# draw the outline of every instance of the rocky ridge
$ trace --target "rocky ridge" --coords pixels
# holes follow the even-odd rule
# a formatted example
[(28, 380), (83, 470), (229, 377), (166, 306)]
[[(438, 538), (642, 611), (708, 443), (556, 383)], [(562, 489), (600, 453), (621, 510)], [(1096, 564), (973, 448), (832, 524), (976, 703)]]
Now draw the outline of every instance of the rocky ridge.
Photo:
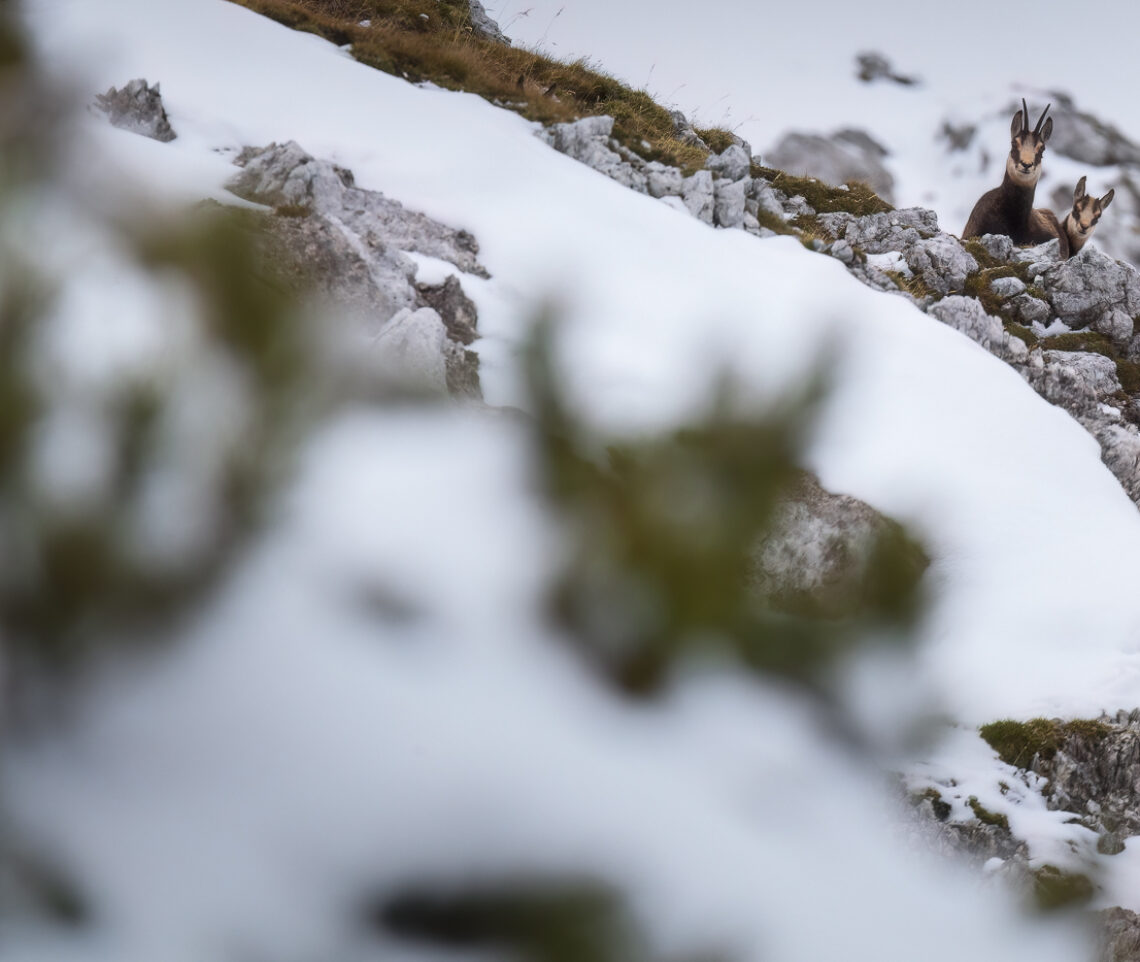
[[(487, 273), (478, 260), (478, 244), (471, 234), (439, 223), (379, 193), (357, 187), (352, 173), (328, 160), (315, 159), (293, 141), (244, 150), (234, 162), (242, 169), (226, 185), (236, 195), (275, 209), (263, 222), (268, 261), (285, 280), (315, 291), (327, 301), (356, 319), (371, 338), (379, 366), (389, 378), (461, 397), (480, 397), (477, 356), (467, 348), (476, 339), (477, 313), (473, 302), (464, 294), (459, 275), (486, 278)], [(408, 253), (422, 254), (457, 268), (440, 286), (416, 282), (417, 266)]]
[[(1081, 869), (1043, 864), (1040, 855), (1013, 834), (1006, 816), (986, 810), (973, 796), (963, 801), (961, 787), (953, 781), (911, 780), (906, 792), (915, 817), (911, 827), (922, 843), (944, 853), (960, 855), (984, 868), (991, 877), (1004, 878), (1042, 908), (1079, 908), (1093, 903), (1098, 889), (1097, 880), (1107, 861), (1125, 850), (1125, 840), (1140, 834), (1140, 713), (1140, 709), (1083, 721), (1036, 719), (1026, 722), (1001, 721), (982, 727), (981, 732), (1000, 757), (1017, 772), (1008, 778), (1042, 797), (1048, 810), (1063, 813), (1073, 832), (1072, 853)], [(1126, 962), (1140, 958), (1140, 914), (1118, 907), (1097, 912), (1101, 962)], [(1003, 792), (1012, 790), (1010, 784), (1002, 783)]]
[[(1112, 260), (1090, 245), (1073, 259), (1060, 260), (1056, 242), (1018, 250), (1007, 237), (994, 235), (966, 243), (940, 229), (934, 212), (920, 208), (872, 212), (816, 209), (803, 194), (790, 194), (778, 186), (778, 177), (760, 175), (741, 144), (709, 157), (706, 168), (687, 176), (679, 169), (644, 160), (612, 140), (612, 118), (594, 117), (542, 130), (539, 135), (551, 145), (634, 190), (659, 198), (713, 226), (742, 229), (761, 237), (782, 233), (797, 234), (811, 249), (836, 257), (860, 281), (878, 290), (900, 293), (928, 315), (958, 330), (1015, 368), (1040, 395), (1069, 412), (1100, 443), (1103, 460), (1136, 504), (1140, 504), (1140, 344), (1135, 324), (1140, 315), (1140, 274), (1128, 264)], [(853, 187), (829, 191), (829, 207), (842, 203), (843, 189), (851, 194), (853, 207), (859, 208)]]

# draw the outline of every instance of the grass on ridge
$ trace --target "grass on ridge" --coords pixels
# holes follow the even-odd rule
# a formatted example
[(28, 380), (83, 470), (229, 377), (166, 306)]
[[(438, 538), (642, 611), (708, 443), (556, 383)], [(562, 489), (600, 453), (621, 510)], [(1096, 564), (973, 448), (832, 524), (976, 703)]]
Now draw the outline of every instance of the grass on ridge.
[[(292, 28), (317, 34), (339, 45), (350, 44), (352, 55), (359, 61), (413, 82), (430, 81), (444, 88), (474, 93), (543, 124), (571, 121), (586, 116), (608, 114), (615, 118), (614, 137), (643, 157), (680, 167), (687, 175), (703, 167), (709, 151), (678, 140), (669, 111), (655, 102), (647, 92), (633, 89), (584, 60), (561, 62), (523, 48), (486, 41), (472, 31), (466, 5), (455, 0), (230, 0)], [(731, 143), (731, 133), (714, 130), (702, 131), (718, 145)]]

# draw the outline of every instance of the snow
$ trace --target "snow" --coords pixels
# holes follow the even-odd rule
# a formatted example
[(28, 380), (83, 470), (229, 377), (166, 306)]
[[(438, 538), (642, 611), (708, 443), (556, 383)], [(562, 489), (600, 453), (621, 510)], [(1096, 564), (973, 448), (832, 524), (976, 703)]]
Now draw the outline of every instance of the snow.
[[(311, 442), (276, 527), (222, 594), (199, 612), (169, 657), (97, 677), (69, 735), (9, 752), (4, 801), (27, 837), (40, 838), (99, 896), (100, 937), (77, 944), (22, 931), (22, 958), (380, 957), (399, 951), (345, 925), (343, 904), (420, 879), (600, 875), (628, 895), (636, 916), (671, 955), (722, 950), (742, 958), (1007, 958), (1072, 959), (1080, 949), (1041, 923), (1030, 933), (1010, 922), (1008, 902), (939, 872), (901, 847), (875, 774), (835, 749), (807, 706), (787, 692), (708, 669), (652, 708), (631, 708), (598, 689), (540, 619), (541, 589), (561, 546), (536, 500), (521, 437), (510, 421), (471, 412), (355, 412), (329, 425)], [(471, 96), (418, 88), (357, 64), (335, 47), (218, 0), (35, 0), (28, 11), (45, 58), (83, 92), (141, 77), (160, 82), (177, 141), (161, 146), (82, 114), (69, 168), (73, 189), (113, 209), (221, 198), (238, 148), (289, 139), (352, 170), (357, 183), (477, 236), (490, 280), (462, 279), (479, 308), (483, 389), (492, 405), (524, 404), (515, 363), (533, 319), (546, 303), (557, 305), (559, 363), (576, 406), (606, 431), (636, 433), (676, 425), (704, 409), (725, 369), (758, 407), (793, 388), (826, 357), (836, 358), (832, 387), (806, 455), (828, 489), (855, 495), (918, 529), (932, 551), (931, 607), (913, 670), (866, 670), (851, 697), (876, 731), (905, 724), (933, 703), (966, 727), (1004, 716), (1086, 715), (1135, 704), (1140, 686), (1139, 516), (1077, 423), (1039, 398), (1007, 366), (897, 297), (872, 292), (793, 240), (711, 230), (665, 204), (631, 193), (541, 144), (530, 123)], [(527, 19), (566, 51), (580, 37), (615, 72), (641, 71), (663, 90), (683, 72), (704, 112), (719, 110), (721, 89), (756, 90), (803, 48), (763, 42), (764, 56), (691, 58), (710, 47), (659, 11), (580, 0), (555, 18), (540, 1)], [(99, 381), (138, 362), (115, 338), (154, 354), (155, 333), (142, 318), (169, 290), (129, 292), (103, 262), (76, 258), (57, 324), (86, 332), (56, 367)], [(851, 7), (830, 38), (844, 54), (815, 57), (818, 85), (843, 75), (812, 120), (823, 125), (889, 116), (898, 130), (914, 126), (908, 90), (850, 85), (851, 47), (876, 18)], [(969, 777), (985, 807), (1005, 811), (1046, 858), (1072, 835), (1027, 787), (1010, 800), (994, 786), (1004, 769), (968, 730), (943, 763)], [(761, 144), (804, 112), (782, 81), (767, 120), (740, 131)], [(756, 50), (758, 6), (719, 38)], [(908, 61), (899, 47), (898, 68), (944, 79), (945, 60)], [(49, 475), (65, 462), (54, 434), (43, 455)], [(925, 201), (917, 165), (899, 189)], [(442, 280), (439, 262), (417, 257), (421, 279)], [(112, 331), (104, 356), (82, 350)], [(129, 310), (88, 312), (120, 297)], [(508, 34), (525, 22), (497, 13)]]

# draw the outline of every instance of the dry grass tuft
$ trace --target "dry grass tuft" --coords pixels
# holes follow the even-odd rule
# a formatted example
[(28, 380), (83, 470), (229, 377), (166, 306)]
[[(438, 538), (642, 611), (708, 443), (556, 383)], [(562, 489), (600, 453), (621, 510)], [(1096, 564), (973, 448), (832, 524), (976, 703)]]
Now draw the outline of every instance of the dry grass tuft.
[[(646, 92), (632, 89), (585, 60), (564, 63), (526, 49), (488, 42), (473, 33), (466, 6), (456, 0), (231, 0), (293, 28), (315, 33), (339, 45), (351, 44), (353, 56), (364, 63), (413, 82), (430, 81), (442, 87), (474, 93), (543, 124), (571, 121), (585, 116), (607, 114), (615, 118), (614, 137), (644, 157), (677, 166), (690, 173), (703, 167), (709, 152), (677, 140), (669, 113)], [(731, 135), (723, 131), (709, 131), (716, 143), (731, 143)]]

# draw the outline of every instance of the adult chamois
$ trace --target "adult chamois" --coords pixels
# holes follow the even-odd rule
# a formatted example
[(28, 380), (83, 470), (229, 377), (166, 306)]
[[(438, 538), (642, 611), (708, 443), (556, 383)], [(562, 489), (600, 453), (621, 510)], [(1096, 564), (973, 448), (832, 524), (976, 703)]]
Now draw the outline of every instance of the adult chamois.
[(1068, 257), (1067, 236), (1052, 211), (1032, 208), (1036, 186), (1040, 177), (1043, 152), (1053, 128), (1053, 118), (1045, 119), (1051, 104), (1045, 108), (1032, 131), (1028, 127), (1028, 108), (1023, 98), (1022, 108), (1014, 115), (1011, 126), (1011, 149), (1006, 161), (1005, 174), (1001, 186), (985, 193), (976, 203), (963, 232), (963, 238), (977, 237), (986, 234), (1006, 234), (1017, 244), (1041, 243), (1058, 237), (1062, 248), (1062, 256)]
[(1062, 228), (1067, 237), (1070, 257), (1079, 252), (1092, 235), (1103, 211), (1111, 202), (1114, 196), (1114, 189), (1110, 189), (1105, 195), (1098, 199), (1086, 194), (1086, 177), (1082, 176), (1078, 182), (1074, 191), (1073, 207), (1063, 222)]

